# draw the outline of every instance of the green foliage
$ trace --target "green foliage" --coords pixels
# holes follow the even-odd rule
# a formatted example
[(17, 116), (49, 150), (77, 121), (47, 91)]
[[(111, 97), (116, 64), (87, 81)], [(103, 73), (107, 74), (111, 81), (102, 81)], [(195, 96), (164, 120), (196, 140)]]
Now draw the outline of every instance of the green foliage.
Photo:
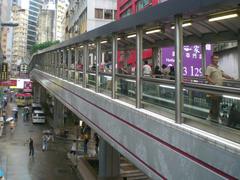
[(61, 41), (56, 40), (58, 41), (49, 41), (33, 45), (31, 49), (31, 54), (33, 54), (37, 52), (39, 50), (41, 50), (51, 46), (59, 43)]

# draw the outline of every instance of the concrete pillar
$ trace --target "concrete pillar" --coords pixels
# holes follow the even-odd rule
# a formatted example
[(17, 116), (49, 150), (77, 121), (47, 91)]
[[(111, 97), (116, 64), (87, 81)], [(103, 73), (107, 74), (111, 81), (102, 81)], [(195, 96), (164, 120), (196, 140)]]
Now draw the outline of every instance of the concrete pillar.
[(39, 83), (35, 82), (33, 82), (33, 102), (38, 102), (36, 103), (40, 102), (40, 88), (41, 88)]
[(99, 178), (97, 179), (104, 180), (115, 180), (119, 179), (120, 171), (120, 155), (118, 151), (117, 151), (109, 144), (104, 139), (100, 138), (99, 151)]
[(47, 93), (45, 88), (41, 86), (40, 87), (40, 102), (41, 104), (45, 104), (46, 103)]
[(237, 50), (238, 54), (238, 80), (240, 77), (240, 40), (238, 40), (238, 52)]
[(201, 44), (202, 52), (202, 76), (204, 77), (205, 76), (206, 66), (206, 44), (204, 43)]
[(56, 128), (60, 128), (64, 126), (64, 105), (56, 98), (54, 98), (54, 110), (53, 117), (54, 121), (53, 122), (53, 126)]
[(159, 48), (155, 47), (154, 49), (153, 47), (153, 54), (152, 58), (153, 70), (155, 70), (153, 69), (157, 66), (155, 65), (159, 65), (159, 63), (158, 52)]

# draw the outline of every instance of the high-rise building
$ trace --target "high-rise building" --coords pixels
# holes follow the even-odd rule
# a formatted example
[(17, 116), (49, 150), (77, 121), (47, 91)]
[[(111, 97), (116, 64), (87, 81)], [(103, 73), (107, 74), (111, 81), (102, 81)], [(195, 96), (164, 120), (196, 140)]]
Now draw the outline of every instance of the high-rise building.
[[(11, 13), (8, 13), (12, 11), (11, 10), (12, 1), (10, 0), (1, 0), (0, 3), (0, 22), (9, 22), (11, 19)], [(0, 37), (2, 52), (4, 54), (2, 54), (5, 59), (7, 56), (8, 42), (9, 44), (8, 39), (8, 35), (12, 28), (13, 27), (1, 27), (0, 33), (1, 33)]]
[(12, 11), (13, 21), (18, 22), (18, 26), (13, 29), (13, 48), (12, 64), (17, 64), (17, 62), (20, 62), (26, 58), (27, 54), (27, 40), (28, 22), (28, 11), (24, 9), (22, 9), (17, 5), (13, 5)]
[(68, 0), (57, 0), (56, 7), (55, 24), (55, 40), (63, 41), (64, 40), (65, 26), (65, 18), (64, 20), (66, 12), (69, 5), (69, 4)]
[(116, 0), (72, 0), (69, 5), (68, 10), (66, 14), (66, 31), (65, 31), (67, 38), (70, 38), (83, 33), (91, 30), (106, 24), (115, 20), (116, 14), (116, 9), (117, 7)]
[(28, 18), (28, 24), (27, 41), (27, 47), (28, 51), (30, 51), (32, 46), (36, 43), (37, 33), (37, 24), (39, 13), (43, 4), (43, 1), (41, 0), (31, 0), (29, 1)]
[(38, 43), (42, 43), (48, 41), (53, 41), (55, 38), (55, 1), (50, 1), (50, 0), (47, 2), (45, 1), (43, 5), (41, 10), (40, 11), (37, 26), (37, 41)]
[(38, 25), (37, 40), (39, 43), (49, 41), (53, 41), (57, 40), (62, 41), (64, 40), (64, 26), (65, 28), (63, 21), (68, 5), (68, 0), (45, 0), (39, 15)]

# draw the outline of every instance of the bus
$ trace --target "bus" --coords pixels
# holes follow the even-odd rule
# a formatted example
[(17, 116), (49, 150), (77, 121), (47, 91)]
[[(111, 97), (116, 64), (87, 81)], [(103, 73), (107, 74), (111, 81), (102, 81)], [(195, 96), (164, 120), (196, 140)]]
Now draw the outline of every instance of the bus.
[(24, 94), (18, 93), (20, 94), (16, 94), (16, 102), (17, 106), (30, 106), (32, 103), (32, 94), (28, 93), (22, 93)]

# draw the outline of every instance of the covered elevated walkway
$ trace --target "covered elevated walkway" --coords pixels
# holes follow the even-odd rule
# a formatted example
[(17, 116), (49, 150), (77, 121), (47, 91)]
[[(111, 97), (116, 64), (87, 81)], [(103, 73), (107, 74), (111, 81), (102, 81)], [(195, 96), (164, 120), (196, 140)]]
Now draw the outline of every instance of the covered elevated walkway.
[[(236, 113), (240, 109), (239, 96), (239, 81), (225, 81), (224, 86), (207, 85), (203, 75), (207, 65), (206, 44), (216, 44), (224, 42), (238, 42), (237, 50), (239, 54), (239, 31), (240, 27), (239, 8), (240, 0), (184, 0), (180, 2), (176, 0), (170, 0), (163, 3), (116, 22), (114, 22), (44, 50), (34, 55), (31, 62), (31, 77), (48, 91), (58, 100), (83, 120), (105, 140), (104, 150), (109, 151), (109, 143), (114, 149), (112, 154), (108, 157), (103, 153), (102, 162), (112, 158), (111, 162), (99, 164), (102, 174), (98, 175), (103, 178), (118, 175), (117, 159), (114, 164), (112, 160), (117, 158), (117, 150), (153, 179), (240, 179), (239, 169), (240, 165), (239, 124), (237, 117), (235, 124), (229, 123), (229, 118), (221, 115), (220, 119), (206, 120), (210, 106), (207, 97), (210, 93), (222, 98), (221, 105), (236, 106)], [(158, 78), (154, 76), (145, 76), (142, 71), (143, 59), (143, 52), (147, 49), (152, 49), (152, 56), (148, 61), (154, 66), (162, 64), (161, 48), (175, 45), (175, 76)], [(183, 75), (185, 68), (183, 60), (183, 45), (200, 45), (202, 61), (197, 77)], [(234, 18), (218, 21), (217, 17), (236, 16)], [(131, 59), (131, 53), (135, 54)], [(235, 78), (239, 79), (239, 73)]]

